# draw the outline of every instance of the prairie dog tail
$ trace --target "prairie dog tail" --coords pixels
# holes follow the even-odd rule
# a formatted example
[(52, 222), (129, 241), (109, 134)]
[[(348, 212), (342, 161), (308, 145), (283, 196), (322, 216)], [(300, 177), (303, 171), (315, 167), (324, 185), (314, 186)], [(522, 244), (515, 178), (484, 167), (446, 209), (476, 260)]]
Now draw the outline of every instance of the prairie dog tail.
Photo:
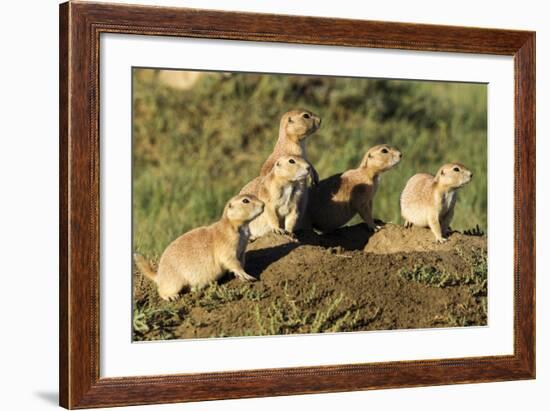
[(156, 274), (152, 269), (149, 263), (148, 262), (142, 255), (135, 253), (134, 256), (134, 260), (137, 267), (141, 273), (151, 280), (156, 282)]

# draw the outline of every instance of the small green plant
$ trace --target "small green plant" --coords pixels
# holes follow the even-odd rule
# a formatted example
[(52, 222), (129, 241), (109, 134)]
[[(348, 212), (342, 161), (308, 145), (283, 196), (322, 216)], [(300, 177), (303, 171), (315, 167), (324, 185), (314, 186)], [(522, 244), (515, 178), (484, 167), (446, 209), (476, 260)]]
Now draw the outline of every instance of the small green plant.
[(214, 283), (205, 289), (202, 296), (199, 301), (199, 305), (209, 311), (214, 309), (221, 305), (243, 299), (243, 298), (252, 301), (259, 301), (267, 296), (266, 292), (252, 288), (252, 285), (246, 284), (240, 287), (230, 287), (227, 285), (222, 285)]
[(470, 268), (470, 273), (464, 278), (463, 282), (468, 285), (470, 285), (472, 291), (472, 295), (477, 296), (487, 296), (488, 278), (488, 268), (487, 253), (485, 250), (471, 249), (471, 252), (468, 256), (463, 249), (457, 247), (456, 250), (458, 255), (467, 263)]
[(134, 308), (132, 321), (133, 325), (133, 332), (134, 340), (170, 339), (175, 337), (174, 331), (176, 327), (180, 325), (184, 319), (187, 313), (186, 309), (182, 307), (179, 308), (171, 304), (165, 305), (158, 307), (154, 307), (147, 301), (143, 303), (137, 303)]
[(441, 288), (458, 284), (459, 280), (456, 275), (440, 270), (433, 266), (415, 266), (411, 269), (407, 268), (403, 268), (398, 271), (398, 275), (407, 280), (412, 281), (431, 286), (439, 287)]
[(442, 288), (448, 286), (465, 285), (469, 286), (473, 297), (487, 296), (487, 283), (488, 267), (486, 250), (472, 249), (468, 255), (463, 249), (457, 247), (456, 252), (466, 263), (469, 268), (469, 272), (464, 275), (442, 271), (433, 266), (415, 266), (411, 269), (407, 268), (403, 268), (398, 271), (398, 275), (407, 280), (419, 282), (419, 283)]
[[(342, 293), (327, 303), (321, 303), (321, 299), (314, 285), (302, 300), (298, 301), (291, 296), (288, 289), (288, 283), (285, 283), (283, 297), (273, 302), (264, 312), (256, 305), (254, 314), (258, 330), (255, 334), (264, 335), (299, 333), (310, 333), (351, 331), (372, 321), (379, 313), (379, 309), (370, 318), (363, 318), (364, 316), (354, 304), (345, 311), (341, 308), (347, 300), (346, 296)], [(313, 304), (315, 304), (314, 310), (311, 310)]]
[(444, 322), (445, 325), (452, 327), (461, 327), (470, 326), (475, 324), (486, 323), (487, 319), (486, 302), (485, 300), (485, 304), (477, 305), (473, 306), (460, 304), (455, 306), (446, 306), (447, 316)]
[(244, 294), (244, 297), (249, 300), (252, 301), (256, 302), (261, 300), (265, 298), (269, 295), (268, 292), (252, 288), (247, 288)]
[(256, 305), (255, 310), (255, 318), (261, 336), (262, 335), (288, 334), (294, 332), (308, 322), (308, 316), (304, 316), (294, 300), (289, 293), (288, 286), (288, 282), (285, 282), (283, 290), (283, 297), (275, 300), (267, 309), (263, 316), (260, 310), (260, 306)]
[(330, 328), (332, 324), (333, 317), (336, 311), (344, 298), (343, 292), (335, 299), (323, 310), (317, 312), (310, 327), (310, 332), (315, 333), (323, 332)]

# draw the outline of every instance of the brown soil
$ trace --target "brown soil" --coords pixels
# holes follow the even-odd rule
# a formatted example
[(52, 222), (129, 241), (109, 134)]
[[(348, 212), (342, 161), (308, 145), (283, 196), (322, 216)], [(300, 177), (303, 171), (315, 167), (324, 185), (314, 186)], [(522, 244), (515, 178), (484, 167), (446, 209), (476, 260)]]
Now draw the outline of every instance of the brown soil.
[(482, 325), (487, 323), (486, 236), (453, 233), (447, 243), (437, 245), (428, 229), (408, 228), (387, 224), (376, 234), (370, 233), (363, 224), (342, 228), (330, 235), (318, 235), (312, 232), (300, 234), (298, 243), (273, 234), (260, 239), (250, 245), (247, 254), (246, 270), (260, 281), (248, 284), (241, 282), (228, 275), (220, 283), (204, 290), (185, 294), (176, 303), (167, 303), (159, 299), (153, 284), (138, 273), (134, 275), (134, 338), (138, 340), (325, 332), (376, 330)]

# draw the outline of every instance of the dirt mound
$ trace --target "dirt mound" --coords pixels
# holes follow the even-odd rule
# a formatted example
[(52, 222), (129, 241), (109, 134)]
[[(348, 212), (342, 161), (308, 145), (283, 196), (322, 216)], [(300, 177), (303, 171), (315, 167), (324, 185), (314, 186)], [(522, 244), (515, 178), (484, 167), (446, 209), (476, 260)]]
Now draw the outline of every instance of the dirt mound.
[(486, 238), (481, 236), (472, 236), (466, 235), (456, 232), (451, 234), (445, 243), (439, 244), (435, 242), (435, 238), (429, 229), (425, 228), (413, 227), (408, 229), (392, 224), (387, 224), (381, 230), (370, 237), (364, 248), (364, 252), (382, 254), (420, 252), (428, 252), (430, 251), (438, 253), (451, 251), (458, 247), (469, 247), (482, 248), (486, 247)]
[(246, 270), (260, 281), (248, 284), (240, 282), (229, 275), (220, 283), (201, 291), (184, 294), (176, 303), (168, 303), (159, 299), (152, 284), (136, 272), (134, 279), (134, 339), (139, 340), (174, 338), (209, 337), (419, 328), (479, 325), (487, 325), (487, 266), (485, 237), (453, 233), (447, 243), (437, 245), (428, 229), (409, 229), (389, 224), (373, 235), (363, 224), (342, 228), (329, 235), (319, 235), (313, 232), (300, 233), (296, 242), (277, 234), (266, 236), (252, 243), (247, 252)]

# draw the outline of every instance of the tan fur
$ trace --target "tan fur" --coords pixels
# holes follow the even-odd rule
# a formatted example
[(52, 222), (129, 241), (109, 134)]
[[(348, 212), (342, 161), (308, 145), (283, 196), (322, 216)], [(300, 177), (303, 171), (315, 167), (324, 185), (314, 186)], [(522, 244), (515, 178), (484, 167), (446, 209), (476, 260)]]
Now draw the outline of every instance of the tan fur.
[[(290, 155), (299, 156), (308, 161), (305, 146), (305, 139), (312, 134), (317, 131), (321, 123), (320, 117), (309, 111), (304, 109), (298, 109), (289, 111), (283, 115), (280, 121), (279, 136), (273, 151), (263, 165), (260, 172), (260, 176), (264, 176), (268, 174), (277, 160), (284, 155)], [(312, 168), (312, 172), (316, 175), (316, 171)]]
[(250, 239), (253, 240), (270, 232), (288, 235), (294, 232), (297, 226), (301, 211), (300, 207), (303, 197), (306, 193), (303, 182), (311, 172), (311, 168), (308, 162), (299, 156), (280, 156), (271, 171), (265, 177), (258, 177), (248, 184), (241, 190), (241, 194), (247, 193), (256, 195), (265, 204), (264, 213), (250, 223)]
[[(289, 111), (283, 115), (280, 121), (279, 136), (273, 151), (261, 168), (260, 175), (251, 181), (241, 189), (240, 194), (257, 194), (259, 189), (261, 179), (271, 171), (275, 163), (281, 156), (288, 155), (292, 155), (301, 157), (307, 161), (307, 157), (305, 147), (305, 138), (314, 133), (319, 127), (321, 123), (321, 119), (313, 113), (307, 110), (301, 109), (298, 109)], [(312, 177), (315, 182), (319, 181), (315, 168), (310, 164), (311, 168)], [(309, 118), (303, 118), (305, 113)]]
[[(260, 177), (266, 176), (271, 170), (278, 159), (282, 156), (292, 155), (301, 157), (308, 162), (305, 144), (306, 138), (318, 130), (321, 123), (321, 118), (310, 111), (303, 109), (295, 109), (285, 113), (280, 120), (279, 135), (273, 151), (263, 165), (260, 171)], [(308, 199), (308, 184), (306, 179), (301, 184), (300, 190), (306, 193), (301, 197), (300, 210), (300, 214), (303, 218), (306, 214)], [(319, 180), (318, 173), (310, 162), (312, 182), (316, 185)], [(251, 187), (244, 187), (248, 190), (257, 190), (259, 181), (252, 180)], [(303, 228), (307, 225), (302, 217), (298, 222), (296, 228)]]
[(324, 232), (330, 232), (344, 225), (358, 213), (370, 229), (375, 231), (381, 228), (375, 224), (373, 217), (373, 199), (377, 189), (380, 174), (392, 168), (400, 161), (401, 153), (396, 149), (388, 145), (377, 145), (368, 150), (358, 168), (349, 170), (341, 174), (334, 175), (322, 181), (311, 190), (311, 195), (308, 209), (313, 227)]
[(138, 254), (134, 254), (134, 261), (139, 271), (149, 279), (154, 281), (156, 277), (156, 273), (152, 268), (149, 263), (142, 255)]
[(262, 178), (263, 177), (259, 176), (252, 180), (243, 187), (239, 193), (240, 194), (248, 194), (257, 195), (260, 185), (261, 180), (262, 182)]
[(144, 275), (156, 282), (160, 297), (166, 300), (176, 299), (181, 289), (199, 289), (221, 278), (226, 271), (230, 271), (238, 278), (244, 281), (252, 281), (256, 279), (244, 271), (246, 246), (249, 238), (249, 223), (263, 212), (264, 204), (257, 197), (250, 195), (238, 195), (230, 200), (226, 205), (221, 219), (209, 226), (194, 229), (184, 234), (172, 242), (166, 249), (162, 255), (159, 264), (158, 272), (155, 274), (145, 259), (139, 255), (134, 256), (137, 267)]
[(407, 227), (414, 225), (422, 227), (429, 227), (439, 243), (446, 241), (444, 237), (448, 234), (450, 223), (454, 214), (454, 208), (457, 196), (456, 190), (469, 183), (473, 175), (469, 170), (459, 163), (450, 163), (442, 166), (438, 171), (435, 177), (426, 173), (417, 174), (409, 179), (400, 197), (401, 214)]

